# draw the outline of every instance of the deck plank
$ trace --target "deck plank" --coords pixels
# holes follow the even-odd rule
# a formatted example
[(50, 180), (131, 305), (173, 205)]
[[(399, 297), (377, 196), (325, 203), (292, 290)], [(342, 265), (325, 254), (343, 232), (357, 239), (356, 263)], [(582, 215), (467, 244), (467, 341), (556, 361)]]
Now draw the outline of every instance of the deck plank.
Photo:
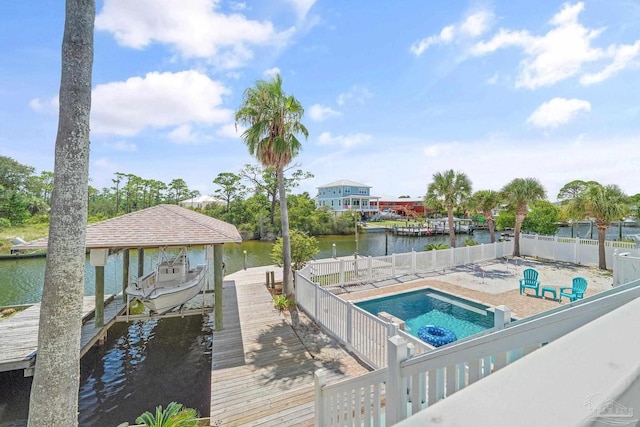
[[(37, 353), (40, 312), (40, 303), (37, 303), (7, 319), (0, 322), (0, 372), (25, 369), (32, 370), (35, 362), (34, 358)], [(81, 338), (81, 356), (105, 333), (107, 328), (96, 328), (94, 315), (95, 307), (95, 296), (84, 296), (82, 310), (83, 322)], [(104, 324), (109, 325), (123, 308), (122, 302), (110, 295), (105, 297)], [(24, 374), (30, 374), (26, 370)]]
[[(321, 368), (327, 371), (330, 380), (339, 379), (364, 373), (368, 370), (362, 366), (335, 342), (315, 328), (311, 328), (312, 323), (300, 312), (298, 324), (290, 316), (279, 313), (273, 307), (272, 298), (264, 284), (263, 275), (243, 277), (236, 273), (231, 281), (228, 277), (223, 284), (224, 318), (224, 331), (213, 331), (211, 386), (211, 425), (238, 426), (277, 426), (313, 425), (314, 415), (314, 386), (313, 373)], [(322, 349), (312, 353), (315, 341), (325, 344)]]

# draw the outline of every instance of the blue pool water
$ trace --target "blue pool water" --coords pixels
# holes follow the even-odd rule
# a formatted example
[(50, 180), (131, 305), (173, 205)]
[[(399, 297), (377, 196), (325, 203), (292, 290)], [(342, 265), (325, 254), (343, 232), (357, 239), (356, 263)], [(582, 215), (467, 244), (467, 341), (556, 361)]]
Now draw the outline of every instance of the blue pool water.
[(416, 337), (420, 327), (426, 325), (434, 325), (446, 328), (454, 332), (458, 339), (469, 337), (494, 326), (494, 317), (493, 312), (487, 310), (487, 306), (439, 291), (431, 289), (425, 289), (361, 302), (354, 304), (375, 315), (383, 311), (405, 321), (405, 331)]

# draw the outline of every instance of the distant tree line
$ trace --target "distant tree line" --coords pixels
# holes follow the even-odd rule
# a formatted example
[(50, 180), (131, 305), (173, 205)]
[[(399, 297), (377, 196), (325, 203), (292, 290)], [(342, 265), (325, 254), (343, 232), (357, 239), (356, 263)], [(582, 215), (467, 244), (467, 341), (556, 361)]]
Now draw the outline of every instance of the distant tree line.
[[(211, 204), (197, 211), (236, 225), (246, 238), (275, 240), (280, 234), (280, 212), (276, 169), (247, 163), (239, 172), (221, 172), (212, 180), (216, 187), (213, 195), (222, 203)], [(113, 185), (100, 190), (88, 185), (88, 210), (89, 222), (95, 222), (161, 204), (178, 204), (183, 201), (200, 196), (200, 191), (190, 189), (184, 179), (176, 178), (167, 183), (153, 179), (146, 179), (131, 173), (115, 172), (112, 181)], [(37, 175), (34, 168), (20, 163), (8, 157), (0, 156), (0, 228), (36, 222), (47, 223), (54, 177), (52, 172), (45, 171)], [(336, 216), (327, 208), (316, 209), (315, 202), (308, 193), (290, 194), (303, 180), (313, 178), (311, 173), (293, 167), (286, 170), (284, 180), (287, 191), (291, 228), (314, 235), (354, 233), (354, 218), (350, 215)]]

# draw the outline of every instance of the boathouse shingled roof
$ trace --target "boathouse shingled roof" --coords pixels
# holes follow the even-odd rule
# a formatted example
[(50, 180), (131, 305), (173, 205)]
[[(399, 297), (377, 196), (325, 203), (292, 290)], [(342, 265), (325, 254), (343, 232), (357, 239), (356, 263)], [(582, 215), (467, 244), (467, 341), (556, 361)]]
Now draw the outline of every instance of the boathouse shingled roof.
[[(223, 243), (240, 243), (242, 239), (238, 231), (234, 225), (176, 205), (162, 204), (153, 207), (116, 217), (87, 226), (86, 243), (86, 249), (111, 248), (146, 248), (151, 247), (205, 245)], [(13, 251), (47, 248), (48, 238), (43, 238), (34, 241), (12, 246)]]

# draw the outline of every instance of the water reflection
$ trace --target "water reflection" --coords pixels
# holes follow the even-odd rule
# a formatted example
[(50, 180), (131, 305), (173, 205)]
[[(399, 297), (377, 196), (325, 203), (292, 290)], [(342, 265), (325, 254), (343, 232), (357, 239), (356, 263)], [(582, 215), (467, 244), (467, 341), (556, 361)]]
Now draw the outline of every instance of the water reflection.
[[(32, 303), (40, 301), (44, 276), (45, 258), (36, 258), (4, 261), (0, 261), (0, 306), (7, 305)], [(387, 254), (407, 252), (413, 250), (422, 251), (426, 245), (436, 243), (450, 244), (448, 235), (439, 235), (415, 237), (407, 236), (396, 236), (390, 233), (361, 233), (358, 237), (358, 253), (363, 256), (379, 256)], [(253, 267), (273, 264), (271, 257), (272, 242), (252, 241), (245, 241), (240, 244), (224, 244), (223, 258), (226, 275), (243, 269)], [(332, 257), (334, 243), (337, 256), (352, 256), (356, 251), (355, 235), (318, 236), (320, 251), (316, 259)], [(105, 271), (105, 293), (119, 293), (122, 288), (122, 252), (109, 256)], [(479, 243), (490, 243), (489, 231), (479, 230), (471, 236), (461, 234), (456, 236), (456, 246), (462, 246), (468, 237)], [(85, 282), (85, 295), (94, 295), (94, 271), (87, 258)], [(157, 261), (158, 250), (146, 250), (144, 260), (144, 272), (150, 271)], [(190, 262), (195, 265), (205, 262), (205, 250), (196, 247), (189, 250)], [(591, 235), (591, 228), (588, 223), (574, 226), (573, 234), (588, 239)], [(137, 271), (137, 251), (132, 250), (130, 257), (130, 271), (132, 275)], [(617, 227), (610, 227), (607, 231), (607, 240), (618, 240), (620, 231)], [(638, 234), (639, 228), (622, 227), (622, 236)], [(571, 227), (561, 227), (558, 236), (571, 236)], [(597, 230), (593, 230), (593, 237), (597, 239)]]
[(116, 324), (109, 332), (110, 337), (104, 346), (92, 349), (83, 359), (81, 365), (81, 382), (79, 400), (79, 426), (114, 425), (127, 421), (131, 423), (144, 411), (153, 411), (158, 404), (164, 407), (173, 400), (195, 409), (203, 416), (208, 416), (210, 401), (211, 338), (209, 323), (200, 316), (188, 316), (183, 318), (141, 321)]

